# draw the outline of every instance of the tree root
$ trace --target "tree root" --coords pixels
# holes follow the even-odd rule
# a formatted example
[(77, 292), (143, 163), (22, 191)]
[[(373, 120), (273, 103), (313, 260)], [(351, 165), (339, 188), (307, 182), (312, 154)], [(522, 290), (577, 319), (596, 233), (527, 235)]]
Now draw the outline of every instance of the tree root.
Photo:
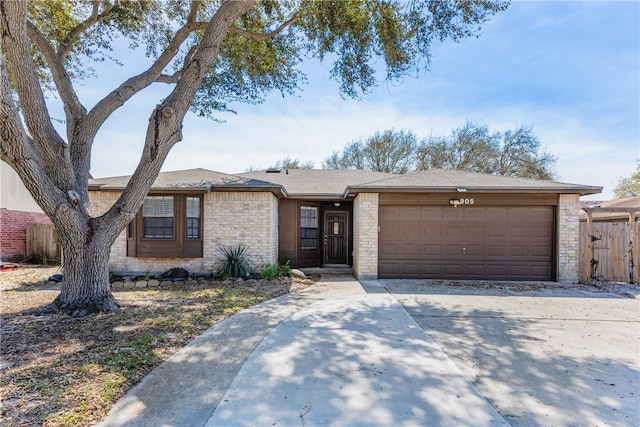
[(56, 311), (67, 314), (71, 317), (76, 318), (84, 317), (88, 315), (102, 313), (114, 313), (120, 311), (120, 305), (119, 304), (112, 295), (108, 295), (98, 301), (66, 302), (61, 301), (59, 297), (51, 304), (55, 307)]

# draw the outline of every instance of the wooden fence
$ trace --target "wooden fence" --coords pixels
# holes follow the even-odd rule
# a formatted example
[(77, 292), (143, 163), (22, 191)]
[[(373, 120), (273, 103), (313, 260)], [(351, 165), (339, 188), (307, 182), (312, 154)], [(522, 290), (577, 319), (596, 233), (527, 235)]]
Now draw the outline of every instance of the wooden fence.
[(62, 259), (62, 251), (57, 232), (52, 224), (30, 224), (27, 226), (26, 239), (26, 250), (31, 262), (43, 264), (60, 264)]
[(580, 269), (579, 276), (580, 280), (589, 282), (598, 281), (634, 283), (640, 283), (640, 222), (600, 222), (588, 223), (580, 222)]

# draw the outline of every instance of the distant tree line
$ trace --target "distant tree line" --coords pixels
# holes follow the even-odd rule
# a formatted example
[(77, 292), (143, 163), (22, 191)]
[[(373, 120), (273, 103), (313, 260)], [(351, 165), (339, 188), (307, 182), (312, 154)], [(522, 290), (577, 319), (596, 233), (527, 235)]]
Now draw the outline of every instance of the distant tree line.
[(522, 126), (503, 132), (493, 132), (485, 125), (468, 121), (464, 126), (453, 130), (449, 136), (433, 136), (420, 140), (412, 132), (389, 130), (377, 133), (363, 140), (350, 142), (341, 152), (335, 152), (323, 162), (322, 167), (332, 169), (362, 169), (401, 174), (413, 171), (433, 169), (452, 169), (498, 175), (549, 180), (556, 178), (555, 168), (556, 157), (541, 150), (540, 142), (533, 132), (531, 127)]
[(620, 178), (617, 185), (614, 190), (614, 193), (617, 198), (622, 198), (627, 197), (636, 196), (640, 195), (640, 161), (637, 166), (636, 171), (629, 176), (628, 177)]
[[(431, 136), (420, 140), (412, 131), (386, 130), (375, 134), (363, 140), (352, 141), (346, 145), (342, 151), (333, 152), (322, 164), (322, 169), (360, 169), (400, 174), (431, 169), (452, 169), (498, 175), (547, 180), (554, 180), (557, 176), (555, 169), (556, 157), (541, 150), (540, 142), (533, 132), (532, 127), (522, 126), (502, 132), (493, 132), (485, 125), (469, 121), (461, 127), (453, 130), (449, 136)], [(303, 162), (288, 156), (271, 167), (279, 169), (314, 169), (314, 162)], [(260, 169), (253, 167), (248, 170)]]

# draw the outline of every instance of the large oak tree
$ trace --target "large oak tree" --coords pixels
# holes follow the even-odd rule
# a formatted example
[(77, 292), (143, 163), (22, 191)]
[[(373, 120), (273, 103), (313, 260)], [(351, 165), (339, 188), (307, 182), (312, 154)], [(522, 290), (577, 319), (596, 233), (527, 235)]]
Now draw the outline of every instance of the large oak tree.
[[(0, 105), (0, 158), (16, 171), (35, 200), (51, 219), (59, 233), (64, 253), (64, 279), (61, 292), (51, 307), (76, 316), (119, 309), (108, 285), (108, 260), (112, 243), (140, 208), (171, 148), (182, 139), (182, 122), (188, 110), (209, 118), (217, 111), (231, 110), (233, 101), (261, 102), (266, 93), (275, 89), (285, 94), (294, 92), (305, 77), (297, 67), (306, 56), (334, 61), (330, 76), (338, 81), (343, 96), (358, 97), (377, 84), (374, 64), (385, 62), (386, 80), (397, 80), (429, 65), (431, 44), (435, 41), (458, 40), (476, 34), (489, 17), (508, 6), (506, 1), (444, 1), (364, 0), (342, 1), (268, 0), (227, 1), (219, 0), (143, 2), (124, 0), (47, 0), (27, 2), (0, 1), (0, 82), (2, 94)], [(94, 218), (89, 213), (88, 181), (93, 141), (107, 119), (139, 92), (153, 84), (171, 84), (172, 92), (151, 109), (146, 134), (139, 137), (144, 150), (138, 165), (121, 196), (107, 212)], [(80, 80), (90, 77), (90, 62), (119, 57), (111, 51), (114, 38), (124, 38), (150, 55), (152, 64), (142, 72), (125, 79), (88, 110), (76, 88)], [(60, 135), (53, 125), (44, 96), (48, 90), (54, 90), (64, 107), (66, 132)]]

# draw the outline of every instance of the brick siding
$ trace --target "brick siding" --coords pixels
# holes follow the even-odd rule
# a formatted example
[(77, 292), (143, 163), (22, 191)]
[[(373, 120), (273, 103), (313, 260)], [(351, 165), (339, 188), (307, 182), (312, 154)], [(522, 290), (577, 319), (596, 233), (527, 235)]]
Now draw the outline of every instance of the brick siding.
[[(278, 258), (278, 200), (271, 192), (212, 192), (204, 194), (203, 203), (203, 258), (138, 258), (126, 256), (126, 231), (122, 232), (112, 247), (110, 258), (110, 270), (118, 272), (161, 272), (174, 267), (181, 267), (196, 273), (208, 273), (214, 269), (216, 256), (220, 246), (244, 245), (247, 249), (248, 260), (254, 270), (264, 263), (276, 263)], [(94, 216), (106, 212), (120, 194), (115, 192), (91, 192), (91, 211)]]
[(557, 226), (558, 236), (557, 263), (557, 278), (558, 282), (569, 283), (574, 283), (578, 281), (579, 267), (579, 211), (580, 207), (579, 196), (576, 194), (559, 194)]
[(46, 214), (42, 213), (32, 212), (16, 211), (3, 208), (0, 211), (0, 261), (21, 261), (27, 259), (26, 246), (26, 232), (28, 224), (39, 223), (51, 223)]
[(376, 279), (378, 274), (378, 202), (379, 198), (377, 193), (359, 193), (355, 199), (353, 208), (354, 216), (353, 269), (358, 279)]

